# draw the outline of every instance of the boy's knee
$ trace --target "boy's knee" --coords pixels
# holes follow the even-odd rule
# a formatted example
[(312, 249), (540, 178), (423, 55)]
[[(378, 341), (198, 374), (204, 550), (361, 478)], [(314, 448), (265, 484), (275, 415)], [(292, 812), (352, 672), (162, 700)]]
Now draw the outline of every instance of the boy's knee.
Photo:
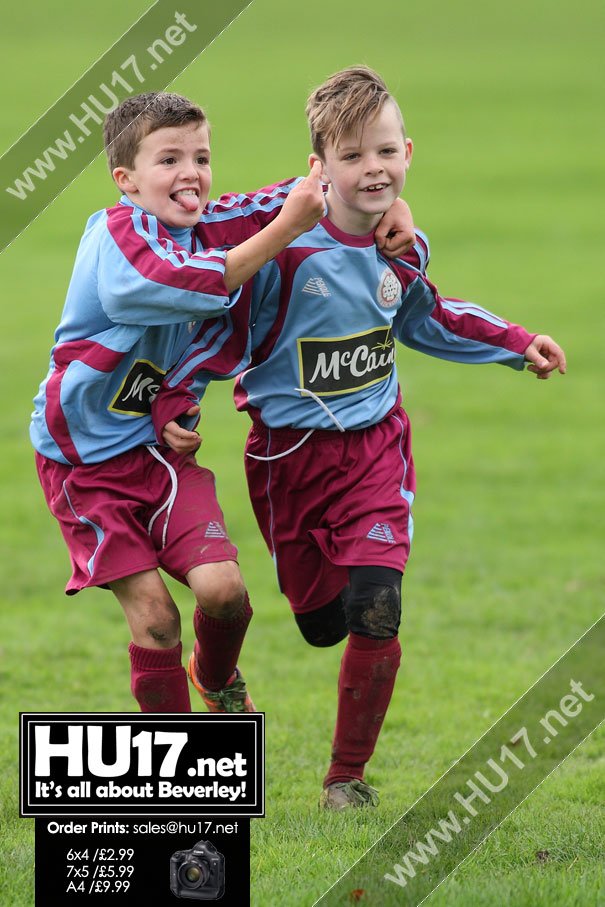
[(194, 569), (188, 577), (198, 605), (204, 613), (211, 617), (228, 620), (237, 616), (242, 610), (246, 594), (246, 589), (239, 569), (235, 562), (229, 561), (216, 564), (204, 565)]
[(171, 648), (177, 645), (180, 640), (180, 635), (181, 627), (179, 614), (171, 611), (163, 611), (159, 610), (150, 614), (146, 620), (145, 633), (149, 639), (162, 647)]
[(300, 631), (306, 642), (315, 647), (329, 647), (335, 645), (346, 637), (348, 632), (346, 622), (342, 594), (339, 594), (335, 599), (315, 610), (299, 614), (294, 614), (295, 620)]
[(385, 639), (397, 637), (401, 613), (401, 572), (390, 568), (378, 567), (355, 567), (350, 570), (351, 581), (350, 592), (345, 606), (348, 629), (358, 635), (375, 639)]
[(208, 616), (220, 619), (229, 620), (236, 617), (241, 613), (243, 606), (246, 592), (243, 582), (240, 586), (235, 584), (233, 586), (221, 588), (206, 596), (203, 602), (198, 601), (198, 605)]
[(148, 571), (115, 581), (109, 585), (123, 607), (135, 644), (142, 647), (157, 648), (171, 648), (177, 645), (180, 640), (181, 625), (179, 612), (166, 587), (156, 571)]
[[(175, 603), (168, 594), (159, 596), (151, 594), (140, 602), (138, 609), (138, 618), (137, 623), (139, 631), (143, 633), (148, 645), (154, 644), (163, 648), (170, 648), (176, 646), (180, 640), (181, 630), (180, 615)], [(146, 643), (137, 643), (142, 646)]]

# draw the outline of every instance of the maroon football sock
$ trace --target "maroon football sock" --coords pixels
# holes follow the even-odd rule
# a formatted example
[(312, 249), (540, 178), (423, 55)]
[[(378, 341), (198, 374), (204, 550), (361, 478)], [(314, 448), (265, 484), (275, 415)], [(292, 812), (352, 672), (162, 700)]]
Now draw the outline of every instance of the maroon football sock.
[(246, 592), (241, 611), (233, 618), (226, 620), (210, 617), (201, 610), (199, 606), (195, 609), (194, 616), (196, 671), (198, 679), (207, 690), (216, 691), (224, 688), (234, 672), (246, 632), (253, 612)]
[(131, 665), (131, 690), (142, 712), (191, 712), (188, 683), (186, 673), (181, 663), (182, 643), (170, 649), (154, 649), (139, 647), (132, 641), (129, 646)]
[(390, 701), (401, 656), (401, 647), (398, 638), (372, 639), (360, 636), (351, 632), (342, 658), (338, 684), (338, 707), (331, 765), (324, 781), (324, 787), (336, 781), (362, 780), (365, 765), (372, 755)]

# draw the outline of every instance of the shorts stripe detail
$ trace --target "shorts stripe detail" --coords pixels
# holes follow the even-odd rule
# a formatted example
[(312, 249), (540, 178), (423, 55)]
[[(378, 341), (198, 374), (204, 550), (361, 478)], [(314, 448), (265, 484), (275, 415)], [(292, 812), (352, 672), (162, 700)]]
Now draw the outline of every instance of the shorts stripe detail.
[(279, 576), (276, 551), (274, 536), (274, 510), (271, 495), (271, 481), (272, 475), (271, 458), (269, 455), (271, 444), (271, 429), (268, 429), (267, 434), (266, 459), (268, 472), (267, 476), (266, 491), (267, 498), (269, 505), (270, 514), (269, 527), (269, 533), (271, 545), (271, 553), (275, 568), (278, 586), (282, 592)]
[(401, 425), (401, 431), (399, 449), (404, 468), (404, 472), (400, 487), (400, 494), (405, 499), (408, 504), (408, 535), (410, 546), (412, 541), (414, 532), (414, 522), (412, 514), (412, 507), (415, 497), (414, 493), (406, 489), (404, 485), (406, 479), (408, 466), (402, 448), (405, 431), (405, 427), (402, 421), (395, 413), (392, 417)]
[(104, 539), (104, 533), (102, 528), (86, 517), (78, 515), (71, 501), (67, 487), (67, 480), (64, 480), (62, 487), (69, 507), (74, 516), (81, 523), (89, 526), (94, 530), (97, 540), (97, 544), (93, 553), (87, 564), (87, 568), (90, 576), (93, 577), (94, 565), (94, 561), (97, 553)]

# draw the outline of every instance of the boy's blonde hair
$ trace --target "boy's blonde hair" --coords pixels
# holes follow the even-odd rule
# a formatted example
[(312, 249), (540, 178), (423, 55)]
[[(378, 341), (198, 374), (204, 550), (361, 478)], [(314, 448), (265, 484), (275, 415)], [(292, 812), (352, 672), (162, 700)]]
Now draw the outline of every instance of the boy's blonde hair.
[(337, 147), (344, 134), (360, 130), (366, 122), (378, 114), (383, 108), (387, 100), (393, 102), (401, 120), (402, 130), (405, 136), (405, 130), (400, 109), (381, 77), (373, 70), (363, 65), (359, 65), (342, 70), (332, 75), (309, 96), (306, 107), (306, 113), (310, 129), (313, 151), (322, 158), (328, 142)]
[(118, 165), (133, 170), (136, 155), (143, 138), (156, 130), (167, 127), (179, 127), (189, 124), (204, 125), (207, 121), (206, 115), (200, 107), (183, 96), (166, 92), (149, 92), (125, 99), (116, 109), (108, 114), (104, 122), (104, 145), (111, 173)]

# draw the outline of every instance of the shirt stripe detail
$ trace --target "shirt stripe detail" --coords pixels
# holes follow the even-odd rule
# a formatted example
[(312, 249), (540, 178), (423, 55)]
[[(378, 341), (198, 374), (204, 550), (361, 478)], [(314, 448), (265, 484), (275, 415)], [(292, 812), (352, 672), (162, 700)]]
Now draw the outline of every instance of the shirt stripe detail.
[(152, 252), (162, 260), (166, 261), (176, 268), (190, 267), (199, 270), (208, 270), (223, 271), (226, 256), (226, 252), (218, 250), (203, 251), (191, 253), (182, 247), (178, 247), (172, 239), (160, 237), (157, 220), (146, 213), (135, 211), (132, 216), (134, 230), (149, 246)]
[(176, 372), (170, 377), (169, 386), (173, 386), (188, 377), (189, 373), (197, 371), (203, 364), (208, 369), (208, 360), (221, 351), (224, 344), (231, 335), (233, 331), (233, 326), (230, 318), (227, 315), (224, 320), (217, 325), (221, 329), (219, 335), (214, 334), (212, 338), (212, 345), (203, 350), (198, 350), (184, 361)]
[(70, 435), (69, 426), (61, 405), (60, 396), (62, 378), (65, 370), (63, 368), (60, 372), (54, 371), (51, 375), (46, 386), (46, 403), (44, 413), (45, 420), (48, 432), (60, 450), (67, 463), (74, 465), (80, 465), (82, 461)]
[(207, 253), (201, 252), (191, 254), (184, 249), (175, 250), (175, 245), (169, 233), (152, 217), (138, 210), (120, 204), (108, 212), (107, 228), (118, 249), (134, 269), (145, 278), (160, 284), (190, 291), (202, 295), (229, 298), (223, 277), (226, 252), (214, 250)]
[(457, 300), (442, 298), (441, 302), (443, 308), (457, 315), (469, 314), (482, 319), (494, 325), (504, 329), (508, 328), (508, 322), (496, 316), (475, 304)]
[[(438, 351), (439, 358), (448, 359), (452, 361), (484, 362), (497, 361), (515, 363), (514, 367), (523, 368), (523, 356), (521, 352), (517, 352), (512, 349), (510, 344), (504, 345), (502, 336), (499, 332), (493, 337), (486, 335), (479, 338), (471, 336), (470, 330), (458, 333), (453, 331), (445, 324), (438, 319), (433, 311), (429, 319), (431, 328), (443, 338), (443, 347)], [(468, 357), (462, 360), (456, 355), (456, 344), (462, 347), (466, 346)], [(422, 336), (420, 329), (418, 332), (420, 344), (426, 343), (427, 338)], [(422, 351), (429, 352), (437, 347), (432, 344), (425, 347)], [(406, 345), (414, 346), (413, 342)]]
[(414, 228), (415, 230), (417, 240), (413, 247), (417, 254), (420, 262), (420, 270), (425, 273), (430, 260), (430, 250), (428, 238), (421, 230)]
[(75, 341), (69, 341), (59, 345), (53, 350), (53, 358), (57, 367), (66, 368), (72, 361), (77, 360), (89, 366), (97, 371), (106, 372), (111, 372), (118, 366), (126, 354), (103, 346), (91, 340), (79, 340)]
[(114, 370), (122, 360), (125, 354), (108, 349), (92, 341), (82, 340), (64, 343), (56, 347), (53, 353), (55, 367), (46, 385), (46, 396), (45, 419), (49, 433), (68, 462), (74, 465), (80, 465), (82, 461), (71, 436), (67, 419), (61, 405), (61, 387), (64, 376), (70, 364), (77, 360), (98, 371), (108, 373)]
[[(203, 214), (203, 220), (204, 224), (212, 224), (227, 221), (235, 218), (250, 217), (258, 213), (258, 207), (254, 207), (250, 206), (249, 212), (245, 206), (236, 208), (232, 207), (230, 208), (218, 206), (210, 212)], [(282, 193), (281, 195), (262, 204), (262, 211), (269, 213), (281, 208), (287, 195)]]

